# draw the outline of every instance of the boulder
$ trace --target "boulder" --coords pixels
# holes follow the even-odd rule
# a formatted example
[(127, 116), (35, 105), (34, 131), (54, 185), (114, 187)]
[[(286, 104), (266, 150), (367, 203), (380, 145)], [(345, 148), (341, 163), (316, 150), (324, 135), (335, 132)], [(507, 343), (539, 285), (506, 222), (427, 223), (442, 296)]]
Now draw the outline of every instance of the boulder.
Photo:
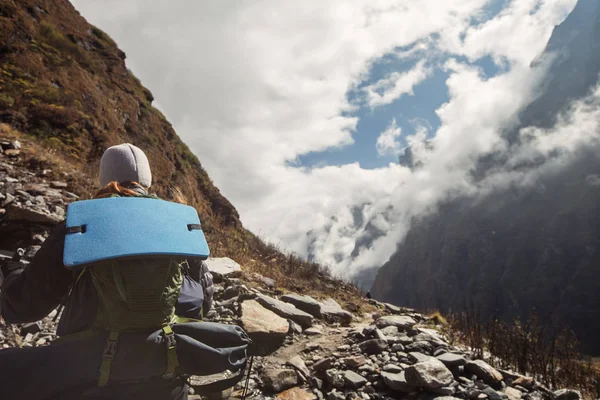
[(404, 371), (407, 382), (411, 385), (427, 389), (432, 389), (439, 388), (450, 385), (454, 380), (452, 373), (442, 362), (432, 357), (426, 360), (409, 367)]
[(287, 364), (291, 366), (300, 372), (306, 380), (310, 377), (310, 372), (307, 367), (303, 359), (300, 356), (296, 356), (287, 361)]
[(331, 368), (335, 362), (335, 358), (325, 358), (323, 359), (318, 361), (314, 363), (312, 367), (314, 371), (318, 371), (327, 370)]
[(473, 361), (468, 361), (465, 367), (466, 371), (477, 376), (485, 382), (491, 385), (497, 384), (503, 380), (503, 377), (501, 373), (482, 360), (477, 360)]
[(436, 357), (439, 360), (446, 366), (449, 367), (455, 367), (459, 366), (464, 365), (468, 362), (467, 361), (464, 356), (460, 354), (450, 353), (444, 353)]
[(324, 318), (329, 321), (338, 322), (342, 323), (344, 325), (349, 325), (351, 322), (353, 317), (351, 313), (345, 310), (333, 299), (330, 298), (321, 303), (321, 312)]
[(289, 330), (289, 325), (288, 321), (280, 317), (271, 311), (267, 310), (254, 300), (242, 302), (241, 307), (242, 311), (241, 324), (256, 345), (259, 355), (265, 355), (277, 349), (282, 345)]
[[(509, 400), (520, 400), (523, 395), (524, 394), (520, 391), (514, 388), (510, 387), (506, 387), (504, 390), (504, 394), (508, 397)], [(568, 399), (571, 400), (576, 400), (574, 399)]]
[(407, 393), (414, 392), (417, 388), (409, 384), (406, 379), (404, 370), (403, 372), (398, 373), (382, 372), (381, 375), (385, 384), (392, 390)]
[(401, 330), (407, 330), (413, 327), (417, 323), (414, 319), (408, 316), (391, 315), (393, 316), (384, 316), (379, 318), (376, 322), (376, 326), (380, 329), (386, 328), (390, 326), (394, 326)]
[(225, 257), (221, 258), (210, 258), (204, 261), (208, 268), (215, 278), (225, 278), (223, 277), (233, 278), (241, 276), (241, 268), (240, 264), (229, 258)]
[(326, 378), (329, 383), (335, 388), (340, 389), (342, 389), (345, 385), (344, 377), (342, 375), (339, 370), (333, 369), (329, 369), (325, 371)]
[(321, 304), (316, 300), (310, 296), (306, 296), (294, 294), (288, 294), (281, 296), (281, 300), (285, 302), (293, 305), (297, 308), (312, 315), (313, 317), (321, 319), (323, 317), (321, 311)]
[(263, 383), (263, 388), (270, 392), (278, 393), (298, 385), (298, 378), (297, 374), (295, 370), (289, 369), (266, 369), (261, 375), (261, 379)]
[(289, 319), (297, 323), (305, 329), (311, 326), (313, 321), (312, 315), (298, 309), (291, 304), (263, 295), (257, 295), (257, 301), (266, 308), (272, 311), (281, 317)]
[(277, 399), (286, 400), (316, 400), (317, 397), (312, 393), (305, 389), (297, 387), (295, 387), (284, 391), (280, 393), (276, 396)]
[(382, 353), (387, 347), (387, 343), (381, 340), (377, 339), (373, 339), (362, 342), (358, 345), (362, 353), (369, 354), (369, 355)]
[(42, 224), (54, 225), (63, 221), (63, 217), (59, 215), (50, 213), (48, 210), (44, 209), (40, 210), (28, 208), (24, 206), (15, 203), (11, 203), (8, 208), (8, 219), (12, 221), (16, 221), (23, 220), (30, 222)]
[(364, 356), (360, 355), (355, 355), (357, 356), (348, 357), (343, 359), (342, 361), (347, 367), (352, 368), (358, 368), (366, 364), (367, 360)]
[(343, 378), (346, 384), (346, 386), (353, 389), (357, 389), (363, 386), (368, 382), (365, 378), (353, 371), (349, 370), (348, 370), (344, 372)]
[(580, 392), (576, 390), (566, 389), (560, 389), (562, 390), (558, 390), (553, 393), (554, 397), (554, 400), (579, 400), (582, 398)]

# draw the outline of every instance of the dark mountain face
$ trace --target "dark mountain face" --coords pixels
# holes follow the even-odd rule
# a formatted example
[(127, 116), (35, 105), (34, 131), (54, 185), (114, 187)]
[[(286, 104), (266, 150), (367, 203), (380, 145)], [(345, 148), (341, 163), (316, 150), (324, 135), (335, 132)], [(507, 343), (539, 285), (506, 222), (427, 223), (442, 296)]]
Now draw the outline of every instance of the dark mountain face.
[[(413, 222), (413, 227), (397, 251), (379, 271), (372, 288), (373, 295), (381, 300), (424, 309), (439, 309), (445, 312), (469, 309), (479, 311), (483, 316), (504, 318), (527, 317), (533, 309), (547, 325), (568, 324), (575, 331), (588, 354), (600, 354), (600, 343), (597, 339), (600, 325), (600, 149), (588, 146), (558, 171), (541, 176), (532, 187), (514, 187), (493, 193), (484, 198), (459, 198), (441, 206), (438, 214)], [(521, 113), (519, 127), (536, 126), (545, 128), (554, 126), (561, 111), (565, 111), (572, 100), (584, 98), (597, 83), (600, 71), (600, 3), (596, 0), (580, 0), (570, 16), (556, 28), (541, 58), (553, 57), (553, 62), (540, 95)], [(502, 157), (489, 157), (483, 161), (474, 175), (482, 179), (495, 167), (501, 166)], [(507, 133), (508, 141), (518, 146), (518, 129)]]

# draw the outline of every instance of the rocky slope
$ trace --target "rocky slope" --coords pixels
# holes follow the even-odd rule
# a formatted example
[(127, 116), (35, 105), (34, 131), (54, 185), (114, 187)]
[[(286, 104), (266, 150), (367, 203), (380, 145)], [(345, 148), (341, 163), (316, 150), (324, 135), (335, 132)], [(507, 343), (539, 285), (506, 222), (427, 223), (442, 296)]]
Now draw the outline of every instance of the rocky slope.
[[(377, 311), (363, 314), (354, 314), (344, 310), (332, 299), (318, 301), (310, 297), (289, 293), (277, 296), (273, 280), (259, 275), (243, 273), (239, 265), (230, 259), (221, 258), (209, 260), (209, 267), (217, 279), (214, 308), (206, 315), (209, 320), (225, 323), (235, 323), (244, 327), (256, 344), (254, 367), (250, 374), (248, 399), (317, 400), (367, 400), (405, 398), (411, 399), (442, 400), (462, 399), (467, 400), (578, 400), (581, 396), (579, 392), (571, 390), (552, 391), (531, 378), (493, 367), (483, 360), (475, 360), (463, 349), (450, 344), (428, 317), (411, 310), (371, 301)], [(4, 348), (16, 345), (23, 347), (48, 345), (54, 338), (52, 317), (56, 311), (43, 322), (9, 327), (0, 325), (0, 342)], [(194, 385), (202, 383), (213, 377), (191, 377), (190, 399), (200, 399), (194, 392)], [(233, 399), (242, 397), (245, 380), (228, 393)]]
[[(573, 328), (583, 344), (583, 350), (591, 354), (600, 354), (600, 343), (596, 340), (600, 327), (600, 309), (598, 305), (600, 289), (600, 271), (597, 267), (600, 260), (600, 213), (598, 208), (600, 194), (597, 177), (600, 172), (599, 148), (592, 145), (578, 153), (576, 158), (555, 173), (545, 174), (530, 187), (514, 187), (493, 193), (485, 198), (461, 198), (442, 205), (438, 214), (414, 222), (411, 231), (392, 257), (379, 271), (371, 291), (378, 299), (423, 309), (438, 309), (444, 312), (468, 309), (485, 317), (526, 318), (533, 309), (548, 326), (566, 324)], [(548, 127), (553, 126), (559, 113), (565, 110), (571, 100), (582, 98), (597, 84), (600, 71), (600, 3), (595, 0), (580, 0), (568, 18), (555, 29), (542, 58), (555, 57), (539, 97), (522, 112), (518, 127), (506, 133), (507, 143), (517, 146), (522, 139), (516, 135), (518, 128), (530, 126)], [(488, 172), (504, 163), (505, 155), (497, 154), (482, 159), (475, 175), (484, 178)], [(546, 159), (536, 159), (518, 166), (524, 171), (538, 167)]]

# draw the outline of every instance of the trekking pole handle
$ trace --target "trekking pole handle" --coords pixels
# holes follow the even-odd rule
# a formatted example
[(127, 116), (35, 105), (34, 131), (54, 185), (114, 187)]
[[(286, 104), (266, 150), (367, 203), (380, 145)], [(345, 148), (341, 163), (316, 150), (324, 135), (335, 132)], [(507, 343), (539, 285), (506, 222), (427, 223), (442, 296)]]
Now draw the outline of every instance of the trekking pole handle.
[(23, 257), (25, 253), (25, 249), (21, 248), (20, 248), (13, 254), (12, 261), (18, 262)]

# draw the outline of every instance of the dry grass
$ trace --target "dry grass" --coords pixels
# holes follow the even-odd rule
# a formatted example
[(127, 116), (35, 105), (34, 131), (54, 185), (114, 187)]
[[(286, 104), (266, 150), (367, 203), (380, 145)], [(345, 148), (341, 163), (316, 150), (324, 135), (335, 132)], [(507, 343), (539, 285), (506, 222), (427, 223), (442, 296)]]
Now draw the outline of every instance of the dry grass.
[(460, 343), (469, 347), (477, 358), (483, 358), (486, 353), (492, 354), (490, 363), (499, 367), (508, 368), (533, 377), (544, 384), (555, 389), (567, 387), (580, 389), (587, 397), (599, 398), (600, 394), (600, 369), (592, 363), (591, 358), (584, 357), (579, 350), (579, 344), (573, 332), (565, 327), (548, 327), (543, 325), (535, 314), (531, 314), (528, 320), (524, 321), (517, 320), (511, 323), (502, 322), (496, 319), (483, 320), (477, 312), (466, 312), (450, 315), (449, 324), (444, 330), (452, 344)]

